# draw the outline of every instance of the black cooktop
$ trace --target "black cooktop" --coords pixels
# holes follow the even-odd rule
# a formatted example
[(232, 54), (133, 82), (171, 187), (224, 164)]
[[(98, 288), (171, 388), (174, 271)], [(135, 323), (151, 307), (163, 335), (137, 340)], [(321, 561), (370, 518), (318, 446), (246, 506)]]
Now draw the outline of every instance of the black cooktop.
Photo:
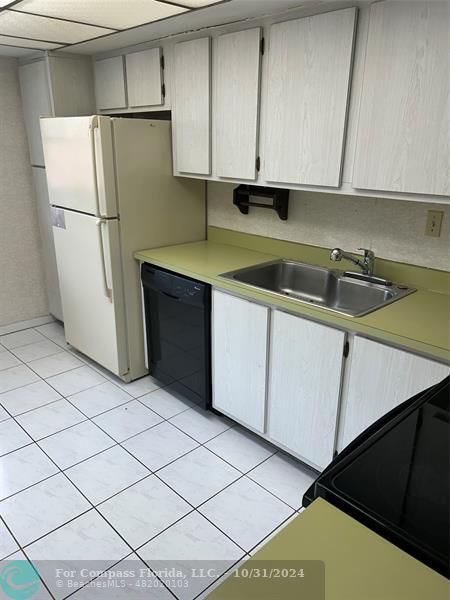
[(449, 377), (442, 382), (405, 404), (403, 410), (398, 410), (381, 420), (358, 438), (351, 448), (336, 459), (332, 464), (315, 482), (314, 497), (321, 496), (445, 576), (449, 576)]

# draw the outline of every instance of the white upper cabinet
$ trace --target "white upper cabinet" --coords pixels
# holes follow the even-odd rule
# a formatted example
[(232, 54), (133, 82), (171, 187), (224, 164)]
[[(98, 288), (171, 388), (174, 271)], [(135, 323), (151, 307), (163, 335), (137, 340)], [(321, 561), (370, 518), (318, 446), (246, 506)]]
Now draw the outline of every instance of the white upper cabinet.
[(122, 55), (116, 57), (98, 60), (94, 63), (95, 79), (95, 89), (97, 105), (98, 110), (102, 110), (124, 108), (127, 106), (125, 82), (124, 63), (124, 59)]
[(268, 436), (316, 468), (322, 469), (327, 466), (333, 457), (343, 362), (343, 353), (346, 334), (341, 331), (275, 310), (272, 314), (268, 403)]
[(213, 377), (213, 407), (231, 417), (263, 434), (265, 426), (266, 379), (269, 308), (218, 291), (213, 289), (212, 371)]
[(410, 2), (396, 1), (376, 2), (371, 7), (369, 31), (353, 181), (354, 188), (439, 195), (448, 195), (450, 191), (450, 162), (448, 137), (449, 91), (448, 61), (449, 53), (449, 3), (440, 0)]
[(44, 160), (39, 118), (42, 116), (52, 116), (51, 93), (46, 64), (43, 60), (20, 66), (19, 71), (19, 75), (23, 109), (29, 147), (31, 164), (34, 166), (44, 166)]
[(214, 170), (217, 176), (252, 180), (256, 179), (256, 169), (258, 124), (260, 68), (261, 46), (261, 28), (248, 30), (222, 35), (215, 41), (213, 71), (214, 90), (213, 127), (215, 138)]
[(174, 54), (174, 71), (173, 75), (174, 97), (172, 115), (174, 166), (175, 172), (207, 175), (211, 173), (210, 96), (210, 38), (206, 37), (176, 44)]
[(266, 104), (264, 115), (265, 139), (263, 160), (263, 179), (273, 182), (338, 187), (341, 181), (341, 169), (357, 8), (350, 8), (271, 25), (270, 29), (267, 79), (264, 89)]
[(351, 353), (350, 372), (346, 393), (344, 393), (341, 421), (341, 431), (339, 449), (343, 448), (374, 422), (399, 404), (445, 378), (450, 372), (450, 367), (434, 361), (360, 337), (355, 337)]
[(163, 83), (162, 56), (161, 47), (148, 50), (127, 54), (125, 58), (126, 62), (126, 75), (129, 107), (137, 107), (158, 105), (162, 105), (164, 101), (163, 94)]

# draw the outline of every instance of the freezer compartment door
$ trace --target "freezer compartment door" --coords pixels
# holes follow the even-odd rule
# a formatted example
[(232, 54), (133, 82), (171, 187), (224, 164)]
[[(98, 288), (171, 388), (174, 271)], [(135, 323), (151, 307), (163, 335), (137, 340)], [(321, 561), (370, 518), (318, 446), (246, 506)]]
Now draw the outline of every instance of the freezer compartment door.
[(120, 256), (119, 225), (117, 220), (108, 220), (60, 209), (52, 209), (53, 225), (57, 262), (67, 341), (77, 349), (118, 376), (124, 376), (128, 371), (128, 361), (123, 290)]
[(60, 207), (102, 217), (117, 217), (117, 206), (115, 185), (111, 121), (109, 117), (94, 116), (86, 117), (40, 118), (50, 204)]

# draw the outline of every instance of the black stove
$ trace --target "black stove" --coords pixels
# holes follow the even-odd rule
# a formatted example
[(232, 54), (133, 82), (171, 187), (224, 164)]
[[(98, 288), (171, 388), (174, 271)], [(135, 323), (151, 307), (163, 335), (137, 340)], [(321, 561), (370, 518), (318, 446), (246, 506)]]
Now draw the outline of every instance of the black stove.
[(303, 501), (304, 507), (317, 497), (323, 498), (443, 575), (449, 577), (449, 420), (450, 377), (439, 384), (418, 395), (396, 408), (374, 424), (349, 445), (318, 478), (305, 495)]

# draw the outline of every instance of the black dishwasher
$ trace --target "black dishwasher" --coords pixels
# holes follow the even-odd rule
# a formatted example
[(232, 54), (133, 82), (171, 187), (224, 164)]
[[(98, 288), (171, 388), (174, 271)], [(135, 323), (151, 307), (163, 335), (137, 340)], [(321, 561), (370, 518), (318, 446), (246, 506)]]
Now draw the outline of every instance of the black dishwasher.
[(141, 273), (144, 296), (144, 303), (149, 371), (154, 377), (167, 384), (173, 384), (173, 388), (186, 398), (206, 409), (211, 408), (211, 361), (210, 357), (211, 305), (211, 290), (209, 285), (148, 264), (143, 263)]

